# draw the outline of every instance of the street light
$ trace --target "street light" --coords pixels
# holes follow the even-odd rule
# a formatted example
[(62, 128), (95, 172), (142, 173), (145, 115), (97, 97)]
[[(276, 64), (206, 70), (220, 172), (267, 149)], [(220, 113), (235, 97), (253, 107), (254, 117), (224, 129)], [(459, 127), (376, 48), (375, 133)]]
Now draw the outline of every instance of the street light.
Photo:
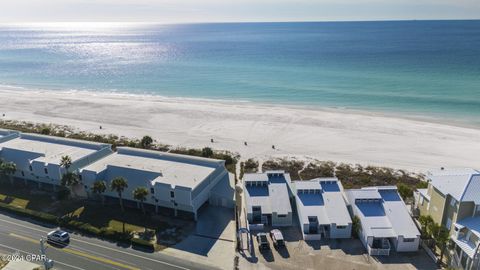
[(45, 270), (48, 270), (52, 268), (54, 264), (54, 261), (50, 259), (47, 258), (46, 255), (45, 241), (42, 236), (42, 238), (40, 240), (40, 250), (44, 263)]

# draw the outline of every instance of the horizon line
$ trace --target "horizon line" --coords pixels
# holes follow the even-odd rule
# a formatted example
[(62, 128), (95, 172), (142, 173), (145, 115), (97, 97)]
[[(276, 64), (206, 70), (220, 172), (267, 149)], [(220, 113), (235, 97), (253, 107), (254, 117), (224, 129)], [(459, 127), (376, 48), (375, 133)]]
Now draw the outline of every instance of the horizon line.
[(205, 21), (186, 21), (172, 22), (150, 21), (33, 21), (11, 22), (0, 22), (0, 25), (9, 25), (32, 24), (39, 24), (37, 25), (46, 24), (93, 24), (97, 23), (104, 24), (160, 24), (168, 25), (181, 24), (225, 24), (248, 23), (318, 23), (341, 22), (398, 22), (421, 21), (479, 21), (480, 18), (464, 18), (460, 19), (383, 19), (349, 20), (296, 20), (274, 21)]

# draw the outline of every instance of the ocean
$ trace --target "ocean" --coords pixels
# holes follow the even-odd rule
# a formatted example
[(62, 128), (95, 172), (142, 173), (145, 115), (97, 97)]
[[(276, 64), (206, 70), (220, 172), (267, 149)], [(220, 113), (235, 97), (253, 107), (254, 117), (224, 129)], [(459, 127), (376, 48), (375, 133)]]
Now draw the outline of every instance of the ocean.
[(0, 25), (0, 85), (18, 87), (51, 90), (77, 90), (147, 94), (172, 97), (212, 99), (356, 110), (458, 121), (480, 127), (480, 21), (466, 21), (328, 22), (283, 23), (236, 23), (164, 25), (154, 24), (8, 24)]

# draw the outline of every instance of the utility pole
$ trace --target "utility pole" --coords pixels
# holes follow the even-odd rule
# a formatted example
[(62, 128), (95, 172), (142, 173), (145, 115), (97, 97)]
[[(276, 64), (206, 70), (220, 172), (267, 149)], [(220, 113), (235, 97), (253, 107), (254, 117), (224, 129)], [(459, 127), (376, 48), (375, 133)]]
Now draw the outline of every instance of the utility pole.
[(42, 237), (40, 240), (40, 251), (43, 259), (45, 270), (48, 270), (52, 268), (54, 263), (54, 261), (50, 259), (48, 259), (46, 255), (45, 241)]

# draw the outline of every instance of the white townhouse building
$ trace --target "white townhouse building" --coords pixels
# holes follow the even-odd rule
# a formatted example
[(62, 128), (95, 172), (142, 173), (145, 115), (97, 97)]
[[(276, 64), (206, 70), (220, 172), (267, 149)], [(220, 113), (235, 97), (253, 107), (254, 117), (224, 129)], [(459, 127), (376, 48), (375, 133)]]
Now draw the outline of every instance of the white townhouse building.
[(289, 174), (282, 171), (267, 171), (264, 173), (253, 173), (245, 174), (243, 178), (245, 199), (245, 204), (248, 222), (251, 224), (259, 224), (270, 225), (275, 227), (288, 226), (292, 226), (292, 208), (290, 202), (291, 195), (290, 188), (291, 179)]
[(413, 252), (418, 250), (420, 239), (420, 233), (414, 222), (408, 212), (406, 207), (395, 186), (381, 186), (377, 187), (368, 187), (360, 189), (352, 189), (345, 192), (346, 196), (352, 216), (357, 216), (361, 224), (361, 229), (359, 233), (359, 237), (370, 255), (389, 255), (392, 246), (398, 252)]
[(343, 187), (337, 178), (318, 178), (308, 181), (294, 181), (292, 184), (295, 195), (296, 205), (299, 222), (304, 240), (319, 240), (323, 238), (351, 238), (352, 221), (349, 214), (343, 194)]
[[(147, 150), (124, 147), (118, 147), (117, 151), (85, 167), (80, 170), (85, 190), (90, 192), (95, 181), (102, 180), (109, 184), (115, 177), (124, 177), (128, 183), (128, 188), (122, 193), (125, 203), (136, 207), (137, 203), (133, 197), (133, 190), (138, 187), (146, 187), (150, 193), (145, 202), (147, 208), (153, 211), (189, 217), (197, 220), (197, 210), (209, 200), (211, 204), (233, 208), (234, 191), (230, 184), (230, 175), (224, 165), (225, 161)], [(104, 194), (111, 198), (118, 198), (117, 192), (109, 190)]]
[(8, 162), (12, 162), (16, 165), (17, 171), (13, 176), (18, 179), (22, 179), (26, 184), (37, 185), (40, 187), (55, 189), (55, 187), (61, 185), (61, 179), (65, 169), (60, 166), (61, 156), (68, 156), (73, 160), (69, 170), (75, 171), (112, 153), (111, 146), (107, 144), (96, 143), (42, 135), (8, 132), (4, 131), (2, 137), (0, 137), (0, 158)]

